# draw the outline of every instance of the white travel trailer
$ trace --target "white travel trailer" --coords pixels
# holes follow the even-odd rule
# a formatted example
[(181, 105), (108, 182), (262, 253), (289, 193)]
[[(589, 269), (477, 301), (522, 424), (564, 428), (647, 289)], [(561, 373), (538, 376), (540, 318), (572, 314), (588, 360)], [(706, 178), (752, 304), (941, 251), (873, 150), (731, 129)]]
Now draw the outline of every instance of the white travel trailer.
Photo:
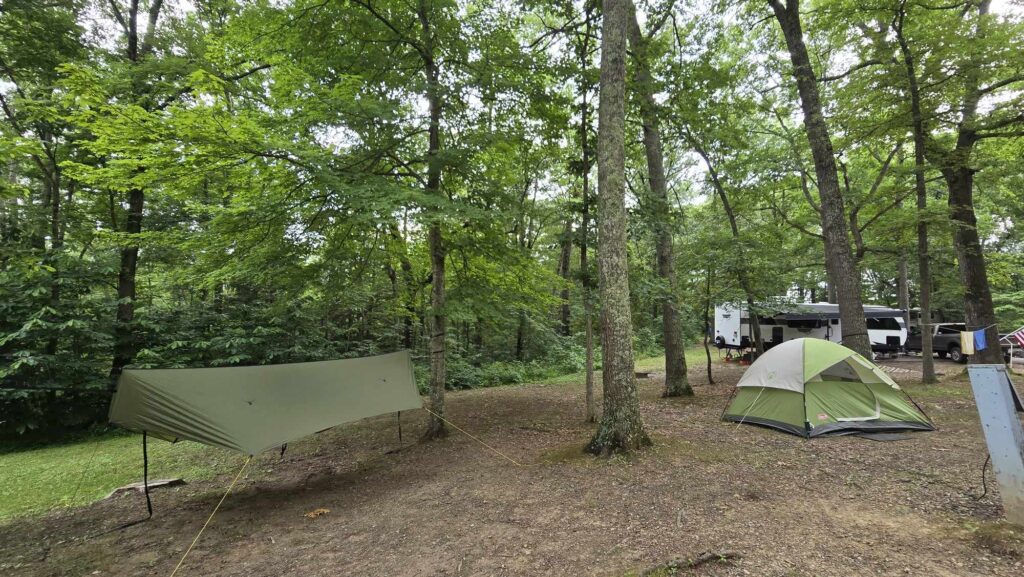
[[(774, 305), (768, 308), (775, 314), (763, 314), (759, 320), (761, 335), (766, 349), (786, 341), (798, 338), (816, 338), (838, 342), (843, 341), (838, 306), (830, 303), (803, 303), (788, 305)], [(864, 305), (868, 332), (873, 352), (897, 353), (907, 340), (907, 331), (901, 310), (872, 305)], [(754, 339), (746, 304), (724, 304), (715, 307), (714, 341), (718, 348), (735, 349), (752, 348)]]

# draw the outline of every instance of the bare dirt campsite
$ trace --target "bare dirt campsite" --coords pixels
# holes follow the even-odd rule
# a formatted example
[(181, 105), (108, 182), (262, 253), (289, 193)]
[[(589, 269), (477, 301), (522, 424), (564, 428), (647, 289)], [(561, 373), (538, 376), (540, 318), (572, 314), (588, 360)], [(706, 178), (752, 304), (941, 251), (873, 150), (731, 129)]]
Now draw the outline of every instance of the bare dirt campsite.
[[(988, 470), (988, 493), (982, 497), (981, 469), (986, 451), (968, 383), (959, 365), (941, 364), (939, 385), (918, 386), (913, 361), (886, 365), (935, 421), (939, 430), (890, 443), (851, 437), (828, 437), (808, 440), (763, 428), (718, 421), (743, 367), (715, 363), (717, 385), (707, 385), (701, 368), (690, 369), (696, 397), (663, 400), (660, 372), (640, 384), (642, 414), (655, 446), (632, 456), (598, 459), (581, 452), (593, 429), (581, 420), (578, 381), (457, 392), (449, 396), (449, 419), (520, 464), (513, 464), (457, 430), (440, 442), (416, 443), (425, 421), (419, 411), (403, 416), (403, 443), (399, 445), (393, 414), (350, 424), (290, 446), (282, 458), (273, 452), (259, 456), (206, 530), (178, 575), (405, 575), (440, 576), (503, 575), (1020, 575), (1024, 568), (1024, 534), (1001, 522), (997, 489)], [(223, 460), (218, 477), (153, 492), (154, 519), (119, 531), (102, 532), (145, 515), (145, 501), (137, 494), (102, 500), (85, 507), (0, 524), (0, 573), (15, 576), (109, 575), (169, 575), (243, 461)], [(154, 460), (182, 447), (153, 443)], [(198, 453), (195, 459), (224, 458), (220, 453)]]

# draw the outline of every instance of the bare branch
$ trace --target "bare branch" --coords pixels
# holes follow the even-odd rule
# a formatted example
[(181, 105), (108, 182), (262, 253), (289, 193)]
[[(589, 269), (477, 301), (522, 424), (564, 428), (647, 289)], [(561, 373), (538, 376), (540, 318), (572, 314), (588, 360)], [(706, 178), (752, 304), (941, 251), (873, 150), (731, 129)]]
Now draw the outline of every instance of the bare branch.
[(109, 0), (109, 4), (112, 10), (114, 16), (117, 21), (121, 26), (126, 35), (128, 34), (128, 25), (124, 18), (124, 17), (117, 4), (116, 0)]
[(151, 0), (151, 3), (148, 14), (148, 25), (140, 50), (140, 55), (146, 54), (152, 50), (154, 36), (156, 31), (158, 18), (163, 4), (163, 0)]
[(854, 66), (845, 72), (840, 74), (829, 76), (821, 76), (817, 81), (824, 83), (839, 80), (846, 77), (859, 70), (872, 66), (883, 65), (888, 63), (878, 59), (872, 59), (860, 63)]
[(372, 16), (388, 28), (397, 36), (399, 41), (409, 46), (415, 50), (425, 59), (429, 57), (425, 49), (421, 44), (401, 30), (384, 15), (371, 5), (371, 0), (351, 0), (353, 4), (361, 6), (367, 10)]

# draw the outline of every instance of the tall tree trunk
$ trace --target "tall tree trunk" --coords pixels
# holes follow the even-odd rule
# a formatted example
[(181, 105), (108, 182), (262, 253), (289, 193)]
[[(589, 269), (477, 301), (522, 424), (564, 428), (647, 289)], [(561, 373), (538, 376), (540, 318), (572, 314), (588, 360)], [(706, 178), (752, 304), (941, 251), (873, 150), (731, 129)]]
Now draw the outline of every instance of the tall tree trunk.
[(933, 332), (930, 299), (932, 288), (927, 217), (927, 193), (925, 179), (925, 166), (923, 132), (921, 125), (921, 115), (919, 99), (916, 104), (915, 125), (915, 180), (917, 211), (917, 229), (919, 312), (919, 322), (922, 333), (922, 380), (926, 385), (937, 382), (934, 366), (933, 351)]
[(390, 235), (395, 242), (401, 244), (401, 251), (398, 256), (400, 264), (403, 290), (399, 292), (403, 301), (404, 311), (402, 325), (402, 344), (405, 349), (410, 351), (414, 350), (415, 346), (413, 327), (413, 320), (416, 315), (415, 293), (417, 289), (412, 272), (412, 264), (408, 257), (406, 246), (407, 242), (399, 227), (397, 222), (392, 221), (389, 226)]
[(526, 314), (525, 312), (520, 312), (517, 326), (515, 346), (515, 359), (519, 361), (524, 361), (525, 351)]
[(898, 259), (897, 287), (898, 289), (898, 303), (897, 307), (903, 311), (904, 322), (905, 326), (909, 327), (910, 317), (909, 311), (910, 307), (908, 269), (907, 257), (905, 251), (901, 250)]
[(703, 342), (706, 355), (708, 384), (714, 384), (712, 372), (712, 357), (709, 344), (711, 325), (711, 291), (712, 271), (710, 267), (707, 269), (704, 314), (704, 333)]
[(652, 443), (644, 430), (640, 413), (634, 369), (627, 255), (625, 196), (625, 111), (626, 39), (631, 7), (630, 0), (604, 0), (601, 51), (598, 156), (599, 193), (598, 197), (599, 223), (599, 278), (602, 307), (601, 311), (604, 407), (602, 417), (595, 435), (586, 448), (588, 452), (604, 455), (635, 450)]
[(742, 267), (745, 261), (742, 257), (743, 246), (741, 242), (736, 216), (723, 183), (705, 148), (693, 135), (688, 134), (687, 139), (692, 147), (705, 162), (714, 188), (721, 201), (729, 223), (732, 237), (736, 243), (737, 250), (741, 251), (741, 267), (735, 272), (746, 297), (749, 320), (755, 348), (755, 352), (758, 356), (764, 353), (764, 347), (759, 316), (757, 312), (753, 286), (746, 269)]
[[(49, 167), (49, 173), (48, 186), (49, 190), (51, 215), (50, 222), (51, 245), (47, 259), (53, 270), (51, 274), (49, 307), (54, 311), (60, 311), (61, 290), (60, 267), (60, 256), (63, 246), (63, 231), (61, 209), (61, 191), (60, 168), (55, 163), (55, 158), (49, 157), (54, 161)], [(59, 333), (54, 333), (48, 340), (45, 350), (48, 355), (55, 355), (59, 347)], [(55, 323), (58, 319), (55, 314), (51, 319)]]
[(589, 144), (590, 121), (588, 94), (591, 86), (586, 73), (590, 63), (590, 40), (592, 36), (592, 17), (594, 4), (588, 0), (584, 7), (585, 30), (578, 48), (582, 80), (581, 84), (580, 127), (582, 196), (580, 238), (580, 264), (584, 317), (585, 343), (585, 421), (592, 424), (597, 421), (594, 388), (593, 288), (588, 256), (590, 223), (590, 206), (591, 198), (589, 177), (592, 163)]
[(951, 218), (954, 224), (954, 246), (964, 293), (965, 316), (968, 330), (984, 329), (988, 346), (970, 356), (971, 363), (999, 364), (1003, 362), (993, 305), (982, 248), (977, 230), (977, 222), (973, 205), (973, 169), (965, 166), (954, 168), (946, 168), (942, 171), (948, 186)]
[[(128, 235), (129, 246), (121, 249), (117, 291), (118, 301), (114, 329), (114, 352), (110, 375), (110, 389), (115, 390), (117, 380), (125, 366), (132, 362), (136, 353), (136, 340), (134, 332), (134, 320), (136, 293), (136, 278), (139, 250), (137, 240), (141, 230), (145, 198), (145, 192), (138, 187), (129, 191), (128, 208), (124, 232)], [(151, 0), (148, 10), (148, 20), (140, 42), (138, 17), (140, 8), (140, 1), (132, 0), (128, 8), (128, 22), (124, 29), (127, 46), (127, 59), (132, 66), (138, 65), (142, 57), (151, 51), (153, 39), (164, 0)], [(139, 76), (135, 76), (132, 85), (133, 96), (142, 97), (147, 88)]]
[[(954, 246), (964, 293), (964, 302), (967, 330), (984, 330), (988, 347), (970, 356), (971, 363), (1002, 364), (1002, 355), (983, 251), (977, 229), (977, 221), (973, 204), (973, 179), (975, 170), (970, 163), (974, 146), (979, 140), (976, 128), (977, 112), (983, 93), (980, 87), (980, 68), (972, 62), (975, 54), (971, 54), (971, 60), (965, 73), (965, 94), (960, 108), (962, 116), (958, 129), (955, 147), (951, 152), (940, 154), (940, 167), (948, 189), (948, 201), (951, 219), (954, 225)], [(980, 41), (987, 35), (987, 18), (990, 5), (989, 0), (980, 0), (977, 4), (977, 21), (974, 38)]]
[(787, 44), (800, 97), (806, 131), (814, 162), (819, 191), (826, 266), (830, 284), (835, 286), (842, 326), (842, 344), (870, 359), (871, 349), (864, 313), (859, 274), (847, 234), (844, 200), (840, 189), (834, 151), (825, 121), (815, 74), (810, 62), (801, 27), (798, 0), (768, 0), (782, 29)]
[[(427, 429), (423, 437), (427, 440), (447, 436), (447, 431), (443, 418), (445, 413), (446, 357), (446, 329), (447, 317), (445, 309), (445, 252), (439, 215), (435, 214), (428, 230), (428, 240), (432, 270), (430, 360), (430, 411)], [(440, 150), (440, 123), (442, 108), (439, 72), (434, 55), (434, 37), (426, 3), (421, 0), (417, 11), (423, 34), (423, 57), (427, 82), (427, 96), (429, 111), (428, 146), (427, 159), (428, 167), (426, 188), (429, 195), (441, 197), (442, 164), (438, 154)]]
[(133, 361), (136, 350), (136, 345), (134, 333), (134, 307), (136, 296), (136, 277), (138, 261), (139, 247), (135, 244), (137, 236), (141, 231), (144, 201), (144, 192), (140, 189), (132, 189), (129, 194), (129, 201), (125, 224), (125, 232), (129, 237), (130, 246), (120, 249), (120, 264), (117, 289), (118, 302), (114, 330), (114, 354), (111, 372), (111, 390), (116, 386), (116, 382), (124, 367)]
[(645, 149), (651, 197), (651, 212), (655, 236), (657, 274), (664, 284), (664, 293), (660, 299), (666, 368), (664, 397), (693, 396), (693, 391), (688, 381), (685, 351), (676, 302), (677, 297), (674, 270), (673, 240), (670, 225), (670, 208), (665, 174), (663, 153), (653, 81), (650, 72), (647, 42), (642, 36), (637, 18), (635, 6), (630, 1), (629, 42), (633, 49), (636, 83), (639, 93), (643, 139)]
[(560, 323), (560, 331), (563, 336), (571, 336), (571, 310), (569, 284), (571, 273), (572, 240), (573, 236), (572, 221), (571, 217), (567, 217), (564, 226), (560, 240), (561, 245), (560, 249), (559, 274), (563, 281), (559, 319)]

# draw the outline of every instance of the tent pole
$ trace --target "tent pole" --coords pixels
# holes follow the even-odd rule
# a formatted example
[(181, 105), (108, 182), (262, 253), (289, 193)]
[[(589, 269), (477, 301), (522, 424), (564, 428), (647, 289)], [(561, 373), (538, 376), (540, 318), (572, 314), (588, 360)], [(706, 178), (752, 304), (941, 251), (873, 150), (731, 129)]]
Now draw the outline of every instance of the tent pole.
[(901, 387), (899, 390), (902, 392), (921, 413), (936, 430), (938, 429), (934, 422), (930, 417), (918, 403), (910, 396), (908, 392)]
[(398, 437), (401, 445), (402, 441), (402, 430), (400, 416), (401, 418), (401, 411), (398, 411), (396, 414), (397, 425), (398, 429)]

